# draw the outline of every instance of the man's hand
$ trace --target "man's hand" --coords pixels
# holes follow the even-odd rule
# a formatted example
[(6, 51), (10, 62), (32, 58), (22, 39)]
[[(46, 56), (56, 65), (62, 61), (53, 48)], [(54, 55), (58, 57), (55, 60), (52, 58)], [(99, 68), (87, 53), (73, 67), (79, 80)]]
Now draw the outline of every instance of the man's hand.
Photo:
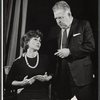
[(70, 54), (70, 50), (67, 48), (62, 48), (64, 49), (59, 49), (58, 52), (57, 52), (53, 55), (56, 55), (62, 58), (68, 57)]

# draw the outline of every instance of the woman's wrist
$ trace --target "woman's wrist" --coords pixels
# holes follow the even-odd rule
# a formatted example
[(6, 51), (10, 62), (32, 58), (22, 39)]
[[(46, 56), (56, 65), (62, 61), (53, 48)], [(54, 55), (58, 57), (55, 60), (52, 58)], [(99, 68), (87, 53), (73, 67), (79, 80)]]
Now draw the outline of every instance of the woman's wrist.
[(12, 84), (14, 86), (24, 86), (24, 82), (22, 81), (13, 81)]

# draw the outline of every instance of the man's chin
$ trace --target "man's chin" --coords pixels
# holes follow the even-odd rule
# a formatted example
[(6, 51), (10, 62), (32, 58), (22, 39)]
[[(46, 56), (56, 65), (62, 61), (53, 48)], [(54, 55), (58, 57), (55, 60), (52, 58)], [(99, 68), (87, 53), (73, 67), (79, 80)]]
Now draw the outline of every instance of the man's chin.
[(64, 26), (59, 25), (60, 28), (64, 29), (66, 27)]

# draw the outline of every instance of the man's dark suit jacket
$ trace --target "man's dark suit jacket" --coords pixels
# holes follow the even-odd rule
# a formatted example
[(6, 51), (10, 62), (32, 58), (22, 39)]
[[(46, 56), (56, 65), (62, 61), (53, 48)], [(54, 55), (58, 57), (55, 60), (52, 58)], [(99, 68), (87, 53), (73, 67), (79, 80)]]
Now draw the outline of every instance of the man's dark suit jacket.
[[(84, 20), (81, 20), (73, 19), (69, 33), (69, 35), (67, 41), (68, 41), (66, 45), (66, 47), (70, 49), (71, 55), (65, 58), (64, 58), (68, 64), (74, 81), (77, 86), (83, 86), (88, 84), (92, 82), (93, 71), (92, 68), (92, 63), (90, 58), (90, 54), (93, 53), (93, 52), (95, 48), (95, 44), (93, 35), (91, 27), (88, 21)], [(49, 53), (50, 51), (52, 55), (54, 55), (54, 54), (57, 50), (60, 44), (59, 39), (60, 39), (61, 31), (60, 27), (58, 26), (56, 26), (52, 28), (49, 35), (50, 42), (49, 45)], [(53, 61), (54, 60), (55, 56), (54, 57), (52, 56)]]

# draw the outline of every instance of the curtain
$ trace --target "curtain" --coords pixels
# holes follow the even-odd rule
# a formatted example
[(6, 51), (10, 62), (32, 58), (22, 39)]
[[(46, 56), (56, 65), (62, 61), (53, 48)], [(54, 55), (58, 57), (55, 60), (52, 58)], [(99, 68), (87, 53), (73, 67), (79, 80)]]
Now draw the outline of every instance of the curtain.
[(6, 6), (4, 6), (5, 8), (4, 17), (5, 15), (4, 20), (4, 36), (5, 34), (4, 39), (4, 50), (5, 48), (4, 52), (5, 51), (4, 57), (5, 61), (4, 59), (4, 65), (7, 66), (11, 66), (13, 61), (14, 61), (16, 57), (17, 57), (23, 53), (22, 49), (20, 47), (20, 39), (25, 32), (26, 23), (27, 11), (28, 4), (28, 0), (7, 0), (4, 2), (2, 3), (5, 3)]

